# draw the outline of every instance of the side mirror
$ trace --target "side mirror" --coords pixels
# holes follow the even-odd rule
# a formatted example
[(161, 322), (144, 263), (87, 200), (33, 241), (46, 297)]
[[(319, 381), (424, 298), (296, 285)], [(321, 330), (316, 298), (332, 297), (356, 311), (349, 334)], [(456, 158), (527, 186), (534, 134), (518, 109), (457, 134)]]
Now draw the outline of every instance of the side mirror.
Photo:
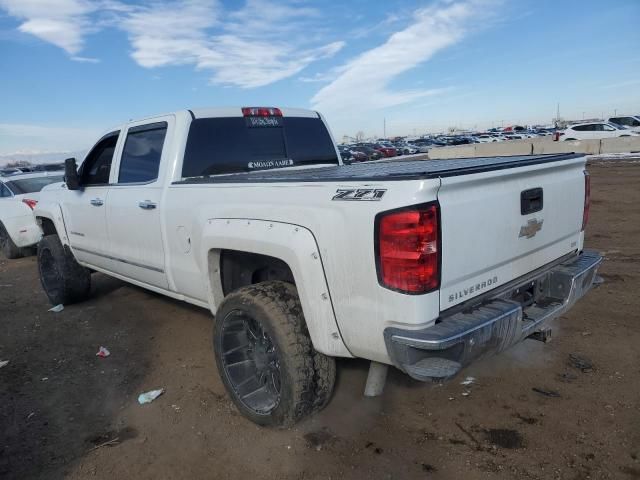
[(65, 173), (64, 177), (68, 190), (80, 190), (80, 181), (77, 168), (76, 159), (74, 158), (69, 158), (65, 160)]

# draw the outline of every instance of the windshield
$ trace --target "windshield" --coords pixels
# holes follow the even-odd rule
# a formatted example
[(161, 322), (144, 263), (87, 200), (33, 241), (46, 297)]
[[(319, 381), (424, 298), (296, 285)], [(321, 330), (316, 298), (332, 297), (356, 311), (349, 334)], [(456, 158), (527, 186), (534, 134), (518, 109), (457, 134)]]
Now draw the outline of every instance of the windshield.
[(301, 165), (318, 164), (338, 164), (339, 162), (333, 142), (321, 118), (293, 117), (265, 117), (270, 121), (250, 122), (254, 117), (198, 118), (191, 123), (185, 151), (182, 177), (191, 177), (243, 172)]
[(53, 183), (62, 182), (63, 180), (63, 176), (48, 176), (44, 177), (18, 179), (6, 182), (7, 187), (16, 195), (38, 192), (45, 186)]

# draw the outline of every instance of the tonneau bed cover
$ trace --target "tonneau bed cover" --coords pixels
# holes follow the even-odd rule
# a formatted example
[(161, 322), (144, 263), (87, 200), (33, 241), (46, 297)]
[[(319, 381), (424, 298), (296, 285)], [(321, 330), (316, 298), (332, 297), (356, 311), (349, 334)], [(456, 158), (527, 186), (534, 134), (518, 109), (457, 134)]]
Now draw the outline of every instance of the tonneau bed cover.
[(447, 177), (547, 163), (573, 159), (585, 156), (581, 154), (569, 153), (565, 154), (532, 155), (434, 160), (393, 160), (375, 163), (371, 162), (356, 164), (304, 169), (282, 169), (265, 170), (204, 177), (192, 177), (173, 183), (178, 184), (217, 183), (262, 183), (285, 182), (320, 182), (343, 181), (410, 180)]

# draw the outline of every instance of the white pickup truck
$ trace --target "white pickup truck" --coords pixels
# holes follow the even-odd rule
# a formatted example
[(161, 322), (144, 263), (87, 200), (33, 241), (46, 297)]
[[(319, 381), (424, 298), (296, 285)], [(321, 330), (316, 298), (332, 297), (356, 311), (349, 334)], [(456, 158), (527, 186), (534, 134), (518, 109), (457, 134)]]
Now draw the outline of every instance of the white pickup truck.
[(589, 205), (589, 182), (584, 156), (569, 154), (431, 161), (397, 161), (343, 165), (323, 117), (309, 110), (247, 107), (187, 110), (122, 124), (105, 134), (90, 151), (77, 171), (75, 159), (67, 160), (66, 183), (46, 186), (34, 211), (45, 235), (39, 245), (38, 260), (42, 286), (53, 304), (77, 302), (89, 296), (91, 272), (99, 271), (153, 291), (209, 309), (214, 316), (213, 341), (217, 367), (231, 398), (246, 417), (261, 425), (288, 425), (327, 404), (335, 379), (335, 357), (361, 357), (372, 361), (364, 394), (380, 394), (389, 364), (422, 381), (448, 380), (476, 358), (501, 351), (526, 338), (544, 339), (549, 333), (549, 321), (561, 315), (591, 288), (601, 256), (582, 249)]

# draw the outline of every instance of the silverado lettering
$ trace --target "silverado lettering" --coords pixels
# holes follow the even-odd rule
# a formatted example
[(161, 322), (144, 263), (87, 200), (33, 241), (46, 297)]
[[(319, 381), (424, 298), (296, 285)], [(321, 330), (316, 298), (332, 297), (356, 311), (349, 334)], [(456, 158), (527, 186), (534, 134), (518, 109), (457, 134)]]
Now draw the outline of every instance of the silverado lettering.
[(485, 281), (476, 283), (475, 285), (472, 285), (458, 292), (449, 295), (449, 303), (453, 302), (456, 300), (464, 298), (474, 293), (478, 293), (480, 291), (485, 289), (490, 286), (497, 284), (498, 280), (498, 276), (493, 276), (495, 277), (490, 278)]

